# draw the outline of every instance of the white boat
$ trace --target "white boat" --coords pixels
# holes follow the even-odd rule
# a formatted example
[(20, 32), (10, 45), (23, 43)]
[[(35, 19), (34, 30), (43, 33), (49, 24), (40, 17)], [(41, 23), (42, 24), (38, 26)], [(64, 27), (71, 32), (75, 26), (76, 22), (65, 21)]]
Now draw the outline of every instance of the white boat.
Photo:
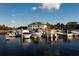
[(74, 31), (70, 31), (74, 34), (75, 38), (77, 36), (79, 36), (79, 30), (72, 30)]
[(62, 35), (66, 35), (68, 33), (63, 33), (59, 32), (56, 34)]
[(8, 32), (6, 35), (10, 37), (15, 37), (16, 36), (14, 32)]
[(73, 34), (71, 33), (67, 33), (67, 37), (73, 37)]
[(5, 39), (14, 39), (14, 38), (16, 35), (14, 31), (8, 31), (5, 35)]
[(16, 37), (13, 36), (5, 35), (5, 39), (14, 39)]
[(41, 38), (42, 34), (42, 33), (38, 31), (35, 31), (31, 33), (31, 37), (34, 38)]
[(22, 30), (22, 37), (25, 38), (30, 38), (31, 36), (30, 32), (28, 31), (30, 30)]
[(57, 32), (57, 34), (65, 36), (69, 38), (73, 38), (73, 33), (71, 31), (63, 32), (64, 31), (61, 31)]

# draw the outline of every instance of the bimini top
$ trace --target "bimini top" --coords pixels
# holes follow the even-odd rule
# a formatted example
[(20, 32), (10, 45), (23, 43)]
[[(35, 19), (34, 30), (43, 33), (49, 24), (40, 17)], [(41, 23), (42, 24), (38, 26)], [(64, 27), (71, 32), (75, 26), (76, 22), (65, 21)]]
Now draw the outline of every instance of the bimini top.
[(22, 30), (22, 33), (29, 33), (29, 30)]

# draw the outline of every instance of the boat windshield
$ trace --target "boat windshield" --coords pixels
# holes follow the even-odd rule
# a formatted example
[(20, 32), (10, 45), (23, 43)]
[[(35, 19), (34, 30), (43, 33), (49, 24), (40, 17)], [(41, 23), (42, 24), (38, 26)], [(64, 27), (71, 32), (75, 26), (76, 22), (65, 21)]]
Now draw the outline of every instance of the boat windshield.
[(29, 33), (22, 33), (25, 34), (31, 34)]

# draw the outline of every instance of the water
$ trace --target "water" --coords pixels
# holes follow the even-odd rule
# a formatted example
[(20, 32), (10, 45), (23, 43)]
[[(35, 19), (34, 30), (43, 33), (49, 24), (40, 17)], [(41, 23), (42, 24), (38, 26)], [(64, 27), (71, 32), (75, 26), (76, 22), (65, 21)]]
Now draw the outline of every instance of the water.
[(77, 55), (75, 56), (79, 56), (79, 39), (78, 38), (68, 39), (58, 39), (53, 41), (44, 39), (45, 38), (37, 39), (26, 39), (22, 40), (21, 38), (15, 38), (8, 40), (6, 40), (4, 35), (0, 35), (0, 56), (69, 56), (69, 55), (73, 56)]

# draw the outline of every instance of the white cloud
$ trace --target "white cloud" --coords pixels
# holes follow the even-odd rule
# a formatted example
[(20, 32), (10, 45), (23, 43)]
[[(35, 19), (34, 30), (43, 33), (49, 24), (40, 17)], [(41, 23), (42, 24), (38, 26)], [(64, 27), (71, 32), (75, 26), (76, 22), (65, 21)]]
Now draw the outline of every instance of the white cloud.
[(61, 3), (44, 3), (40, 6), (39, 7), (40, 9), (49, 10), (50, 11), (51, 10), (52, 11), (59, 10), (61, 5)]
[(32, 9), (34, 12), (37, 8), (38, 7), (32, 7)]
[(52, 11), (56, 11), (60, 9), (61, 3), (42, 3), (40, 6), (36, 7), (32, 7), (32, 11), (33, 9), (34, 11), (38, 9), (37, 8), (44, 10)]

